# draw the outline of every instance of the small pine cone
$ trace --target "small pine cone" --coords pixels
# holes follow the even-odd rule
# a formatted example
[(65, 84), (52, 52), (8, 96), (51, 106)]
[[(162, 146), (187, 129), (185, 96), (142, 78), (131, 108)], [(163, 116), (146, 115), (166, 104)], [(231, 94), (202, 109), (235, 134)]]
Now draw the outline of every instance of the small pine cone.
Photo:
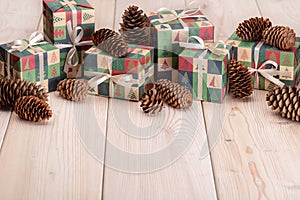
[(52, 111), (49, 105), (44, 101), (34, 96), (25, 96), (21, 97), (16, 100), (14, 109), (17, 115), (22, 119), (30, 121), (37, 122), (49, 120), (52, 116)]
[(114, 57), (123, 57), (127, 54), (128, 50), (128, 44), (127, 44), (122, 36), (116, 32), (110, 29), (106, 29), (104, 28), (97, 31), (92, 34), (92, 38), (94, 45), (105, 51)]
[(259, 17), (254, 17), (256, 18), (251, 18), (247, 20), (244, 20), (242, 23), (241, 22), (236, 30), (236, 32), (237, 36), (244, 40), (249, 41), (260, 41), (262, 38), (262, 34), (265, 29), (272, 26), (272, 25), (271, 21), (267, 18), (268, 19), (263, 19), (263, 17), (257, 18)]
[(296, 40), (296, 35), (293, 29), (289, 28), (290, 27), (279, 26), (275, 26), (267, 29), (263, 32), (263, 38), (265, 43), (276, 47), (280, 49), (287, 50), (295, 46)]
[(289, 86), (285, 86), (281, 88), (277, 86), (270, 90), (269, 90), (266, 96), (266, 99), (268, 106), (271, 106), (271, 109), (276, 111), (276, 113), (280, 114), (282, 117), (290, 119), (294, 121), (300, 122), (300, 88), (296, 87)]
[(253, 91), (252, 78), (247, 66), (237, 61), (233, 60), (232, 59), (229, 65), (229, 76), (228, 74), (229, 82), (229, 86), (231, 92), (232, 90), (234, 98), (243, 98), (251, 95)]
[(29, 82), (22, 80), (19, 79), (15, 80), (4, 78), (5, 79), (0, 79), (0, 108), (13, 108), (15, 104), (15, 102), (19, 97), (26, 96), (35, 96), (44, 101), (47, 101), (48, 97), (48, 95), (46, 92), (46, 90), (36, 83)]
[(163, 107), (163, 100), (161, 95), (155, 88), (151, 88), (153, 89), (147, 91), (147, 92), (143, 94), (141, 101), (140, 100), (141, 104), (140, 106), (146, 114), (147, 113), (155, 114), (161, 111)]
[(143, 10), (139, 10), (139, 7), (137, 6), (132, 5), (127, 8), (124, 12), (122, 17), (123, 23), (120, 23), (121, 29), (120, 27), (120, 32), (124, 37), (126, 42), (129, 43), (143, 45), (149, 45), (150, 39), (150, 31), (149, 24), (147, 18), (144, 13)]
[(169, 105), (175, 108), (187, 108), (191, 106), (193, 101), (193, 97), (191, 92), (187, 89), (182, 86), (179, 85), (179, 84), (166, 79), (161, 79), (156, 82), (155, 87), (159, 93), (161, 93), (163, 100)]
[(57, 87), (57, 90), (62, 97), (68, 100), (73, 101), (79, 101), (84, 100), (87, 95), (89, 86), (85, 80), (73, 79), (65, 79), (61, 81), (60, 81)]

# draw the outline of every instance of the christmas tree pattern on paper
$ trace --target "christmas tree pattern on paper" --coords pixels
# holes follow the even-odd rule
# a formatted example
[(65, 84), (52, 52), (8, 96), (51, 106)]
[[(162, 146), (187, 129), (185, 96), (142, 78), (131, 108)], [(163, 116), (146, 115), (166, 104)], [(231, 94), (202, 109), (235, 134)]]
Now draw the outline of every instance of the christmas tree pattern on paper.
[(117, 97), (121, 97), (121, 95), (120, 86), (117, 86), (115, 92), (115, 96)]
[(30, 69), (29, 64), (29, 58), (28, 60), (27, 58), (26, 63), (24, 67), (25, 72), (26, 71)]
[(57, 75), (57, 71), (55, 67), (54, 67), (51, 72), (51, 76), (54, 77), (58, 76)]
[(164, 61), (161, 67), (164, 71), (165, 70), (169, 68), (169, 66), (165, 58)]
[(182, 83), (186, 86), (184, 87), (188, 86), (190, 81), (189, 82), (189, 78), (187, 73), (186, 71), (182, 79)]
[(209, 84), (210, 87), (216, 87), (216, 82), (215, 84), (216, 80), (215, 76), (214, 76)]
[(55, 29), (54, 34), (55, 38), (58, 39), (64, 36), (65, 35), (65, 31), (61, 29)]
[(137, 98), (135, 93), (131, 87), (129, 94), (128, 93), (128, 98), (131, 100), (136, 100)]
[(51, 62), (50, 60), (51, 64), (58, 63), (58, 58), (55, 52), (53, 52), (51, 56)]
[(287, 55), (286, 54), (283, 61), (283, 65), (286, 66), (290, 66), (291, 64), (291, 58)]
[(94, 17), (93, 15), (86, 13), (84, 13), (83, 16), (83, 21), (85, 22)]
[(130, 60), (130, 62), (128, 64), (128, 69), (129, 71), (133, 71), (134, 70), (136, 66), (134, 62), (135, 61)]
[(250, 60), (249, 59), (249, 58), (248, 54), (246, 50), (243, 50), (242, 53), (241, 58), (240, 56), (241, 60), (246, 61)]
[(270, 55), (269, 60), (271, 60), (277, 63), (277, 58), (275, 53), (273, 51)]
[(174, 42), (180, 42), (180, 32), (178, 30), (176, 37), (174, 38)]
[(63, 20), (63, 18), (55, 16), (54, 15), (53, 20), (54, 24), (59, 22)]

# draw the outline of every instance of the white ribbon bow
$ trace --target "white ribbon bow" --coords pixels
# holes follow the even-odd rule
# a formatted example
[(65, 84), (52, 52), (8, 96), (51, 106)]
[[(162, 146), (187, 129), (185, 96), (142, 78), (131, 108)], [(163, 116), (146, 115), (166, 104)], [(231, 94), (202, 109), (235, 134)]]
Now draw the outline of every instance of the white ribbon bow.
[(67, 28), (68, 34), (70, 38), (71, 42), (71, 44), (56, 44), (55, 46), (60, 49), (65, 48), (71, 48), (68, 53), (66, 59), (64, 69), (65, 72), (68, 73), (68, 69), (70, 65), (71, 66), (74, 67), (78, 65), (79, 61), (78, 52), (76, 46), (80, 46), (91, 45), (93, 44), (92, 41), (84, 41), (80, 42), (84, 34), (83, 31), (82, 27), (78, 26), (73, 29), (72, 26), (71, 21), (68, 21), (67, 24)]
[[(268, 60), (263, 63), (260, 67), (258, 67), (259, 55), (260, 49), (264, 43), (262, 40), (255, 48), (254, 56), (255, 68), (249, 68), (249, 70), (252, 74), (254, 71), (255, 75), (254, 88), (259, 88), (259, 74), (263, 76), (264, 78), (277, 85), (282, 88), (285, 84), (281, 81), (272, 76), (279, 75), (288, 77), (292, 77), (292, 73), (287, 71), (278, 71), (279, 65), (275, 62), (271, 60)], [(272, 65), (273, 68), (271, 69), (262, 69), (267, 65)]]
[[(180, 19), (178, 20), (182, 19), (194, 17), (195, 18), (206, 17), (203, 15), (194, 15), (200, 11), (200, 6), (198, 5), (199, 6), (195, 9), (188, 9), (187, 7), (191, 7), (197, 1), (193, 1), (188, 4), (188, 5), (182, 12), (178, 14), (177, 13), (175, 10), (172, 10), (168, 8), (160, 8), (157, 12), (159, 17), (161, 12), (167, 11), (171, 12), (174, 16), (173, 17), (163, 18), (151, 20), (151, 22), (156, 22), (158, 21), (160, 23), (166, 23), (175, 20)], [(183, 22), (182, 22), (180, 23), (185, 23)]]

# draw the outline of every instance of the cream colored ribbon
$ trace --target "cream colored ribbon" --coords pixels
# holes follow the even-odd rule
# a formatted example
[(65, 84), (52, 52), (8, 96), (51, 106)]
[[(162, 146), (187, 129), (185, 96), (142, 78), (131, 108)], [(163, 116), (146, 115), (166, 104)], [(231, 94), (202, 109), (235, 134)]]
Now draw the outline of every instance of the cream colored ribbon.
[(112, 75), (112, 71), (113, 70), (109, 69), (109, 73), (98, 72), (88, 71), (84, 71), (84, 75), (88, 77), (92, 77), (88, 82), (88, 84), (90, 88), (94, 88), (106, 81), (106, 80), (110, 80), (109, 83), (109, 93), (111, 97), (113, 97), (114, 91), (113, 83), (114, 84), (115, 84), (126, 87), (132, 87), (132, 85), (140, 85), (140, 84), (145, 82), (147, 78), (154, 74), (154, 69), (152, 66), (152, 69), (148, 70), (148, 71), (141, 80), (135, 79), (133, 78), (132, 74), (128, 74)]
[[(264, 78), (277, 85), (282, 88), (285, 84), (281, 81), (272, 76), (276, 75), (290, 77), (292, 77), (292, 73), (290, 72), (282, 71), (278, 71), (279, 67), (279, 65), (275, 62), (271, 60), (269, 60), (265, 61), (259, 68), (258, 65), (260, 49), (263, 46), (264, 42), (262, 41), (260, 42), (259, 42), (255, 48), (254, 55), (255, 68), (249, 68), (249, 70), (252, 74), (254, 71), (255, 75), (254, 84), (254, 88), (259, 88), (259, 74), (264, 77)], [(267, 65), (272, 65), (273, 68), (271, 69), (262, 69)]]
[(39, 53), (39, 58), (40, 78), (40, 82), (43, 86), (44, 78), (44, 63), (43, 52), (40, 50), (34, 47), (34, 46), (38, 45), (47, 44), (47, 42), (42, 42), (44, 37), (42, 33), (38, 32), (35, 32), (30, 35), (28, 42), (25, 40), (16, 40), (8, 44), (9, 49), (7, 55), (7, 66), (6, 71), (7, 69), (7, 75), (9, 79), (10, 77), (11, 79), (12, 75), (10, 72), (11, 65), (10, 64), (10, 57), (9, 53), (16, 51), (22, 52), (29, 48), (33, 50), (35, 53)]
[(71, 67), (76, 67), (79, 63), (79, 59), (78, 52), (76, 46), (80, 46), (91, 45), (94, 43), (91, 41), (84, 41), (80, 42), (84, 34), (83, 31), (82, 27), (78, 26), (76, 26), (73, 30), (71, 23), (71, 21), (68, 21), (67, 24), (67, 28), (68, 34), (70, 38), (71, 42), (71, 44), (55, 44), (56, 47), (60, 49), (65, 48), (71, 48), (67, 54), (67, 55), (64, 67), (64, 71), (67, 73), (68, 73), (68, 69), (71, 65)]
[(165, 23), (170, 22), (175, 20), (179, 20), (181, 24), (185, 27), (187, 27), (186, 23), (181, 19), (189, 18), (194, 17), (192, 18), (197, 18), (206, 17), (203, 15), (195, 15), (199, 10), (200, 12), (200, 7), (198, 4), (198, 8), (194, 9), (190, 9), (187, 7), (191, 7), (197, 1), (193, 1), (188, 4), (188, 5), (183, 11), (177, 14), (177, 12), (168, 8), (159, 8), (157, 12), (159, 17), (162, 12), (167, 11), (171, 12), (174, 16), (169, 17), (167, 18), (163, 18), (155, 19), (151, 20), (152, 23), (157, 21), (162, 24)]
[(76, 26), (77, 28), (77, 11), (75, 7), (76, 4), (77, 6), (77, 3), (71, 2), (68, 0), (63, 0), (62, 5), (66, 5), (71, 9), (72, 13), (72, 20), (73, 24), (73, 28), (74, 30)]

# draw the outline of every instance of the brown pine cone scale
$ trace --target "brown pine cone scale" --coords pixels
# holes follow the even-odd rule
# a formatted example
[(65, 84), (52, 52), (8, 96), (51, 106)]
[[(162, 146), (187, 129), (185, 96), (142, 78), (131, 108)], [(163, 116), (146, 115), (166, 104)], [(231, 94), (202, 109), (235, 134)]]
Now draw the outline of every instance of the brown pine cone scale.
[(15, 103), (14, 109), (17, 115), (22, 119), (29, 121), (37, 122), (49, 120), (52, 116), (52, 111), (49, 105), (44, 101), (34, 96), (25, 96), (18, 98)]
[(100, 29), (92, 34), (92, 38), (94, 45), (105, 51), (109, 54), (114, 57), (123, 57), (127, 54), (128, 50), (128, 44), (127, 44), (122, 36), (116, 32), (110, 29), (102, 28), (104, 29)]
[(166, 79), (161, 79), (156, 82), (155, 87), (159, 93), (161, 93), (163, 100), (169, 105), (175, 108), (187, 108), (191, 106), (193, 102), (193, 97), (191, 92), (187, 89), (177, 83), (171, 81)]
[(236, 32), (237, 36), (244, 40), (249, 41), (260, 41), (262, 38), (262, 34), (265, 29), (272, 26), (272, 24), (268, 18), (266, 19), (265, 19), (262, 17), (254, 17), (256, 18), (251, 18), (247, 20), (245, 20), (237, 26)]
[(57, 90), (62, 97), (68, 100), (73, 101), (79, 101), (84, 100), (87, 95), (89, 86), (88, 85), (87, 81), (78, 79), (65, 79), (61, 81), (60, 81), (57, 87)]
[(231, 60), (229, 66), (229, 72), (228, 76), (229, 80), (229, 88), (235, 98), (244, 98), (249, 96), (252, 94), (253, 90), (252, 78), (247, 66), (235, 60)]
[(15, 104), (15, 102), (19, 97), (26, 96), (35, 96), (44, 101), (47, 101), (48, 97), (48, 95), (46, 92), (46, 90), (36, 83), (29, 82), (22, 80), (19, 79), (15, 80), (4, 78), (5, 79), (0, 79), (0, 108), (13, 108)]
[(276, 111), (276, 113), (281, 115), (284, 118), (290, 119), (294, 121), (300, 122), (300, 87), (285, 86), (281, 88), (277, 86), (267, 92), (266, 97), (266, 99), (267, 105), (271, 107), (271, 109)]
[(147, 113), (155, 114), (161, 111), (163, 107), (163, 100), (161, 95), (155, 88), (151, 88), (153, 89), (147, 91), (147, 92), (143, 94), (141, 101), (140, 99), (141, 104), (140, 106), (143, 110), (146, 114)]
[(265, 43), (276, 47), (280, 49), (287, 50), (295, 46), (296, 40), (296, 34), (294, 30), (288, 27), (282, 26), (275, 26), (267, 29), (263, 32), (263, 38)]

